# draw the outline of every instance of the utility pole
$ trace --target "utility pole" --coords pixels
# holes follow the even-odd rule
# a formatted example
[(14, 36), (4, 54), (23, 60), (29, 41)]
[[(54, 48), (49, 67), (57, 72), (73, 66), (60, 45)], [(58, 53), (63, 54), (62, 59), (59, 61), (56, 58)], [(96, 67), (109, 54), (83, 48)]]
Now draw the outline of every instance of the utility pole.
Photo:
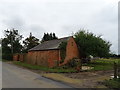
[(118, 63), (114, 62), (114, 78), (117, 79), (117, 73), (118, 75), (117, 68), (117, 64)]
[(12, 32), (10, 29), (11, 35), (12, 33), (11, 38), (11, 52), (13, 55), (13, 41), (14, 29), (12, 29)]

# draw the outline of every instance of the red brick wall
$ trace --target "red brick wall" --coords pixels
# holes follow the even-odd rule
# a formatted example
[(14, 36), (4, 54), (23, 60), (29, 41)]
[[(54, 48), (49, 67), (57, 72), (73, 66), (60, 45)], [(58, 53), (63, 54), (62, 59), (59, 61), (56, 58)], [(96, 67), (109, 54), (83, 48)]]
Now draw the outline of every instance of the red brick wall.
[(19, 54), (19, 61), (24, 61), (23, 58), (24, 55), (23, 54)]
[(28, 56), (27, 63), (32, 64), (34, 64), (44, 66), (52, 67), (57, 66), (57, 62), (59, 59), (59, 50), (50, 50), (46, 51), (34, 51), (28, 52), (28, 54), (27, 58)]
[(13, 57), (14, 62), (15, 61), (19, 61), (19, 54), (14, 54)]
[(28, 59), (27, 55), (29, 54), (25, 53), (23, 54), (14, 54), (13, 56), (13, 60), (16, 61), (26, 61), (27, 57)]
[[(19, 55), (17, 54), (13, 56), (13, 59), (16, 61), (20, 60), (18, 61), (23, 61), (29, 64), (34, 64), (42, 66), (46, 66), (51, 67), (58, 66), (58, 63), (60, 59), (60, 51), (58, 50), (49, 50), (45, 51), (31, 51), (27, 53), (29, 54), (19, 54)], [(73, 58), (80, 58), (78, 48), (72, 36), (71, 39), (70, 37), (67, 43), (66, 52), (66, 56), (63, 64), (60, 65), (62, 65), (67, 63), (68, 61), (69, 60)]]
[(79, 51), (76, 43), (73, 37), (71, 37), (68, 41), (66, 49), (66, 56), (64, 62), (64, 64), (68, 62), (67, 61), (73, 58), (80, 58), (79, 53)]

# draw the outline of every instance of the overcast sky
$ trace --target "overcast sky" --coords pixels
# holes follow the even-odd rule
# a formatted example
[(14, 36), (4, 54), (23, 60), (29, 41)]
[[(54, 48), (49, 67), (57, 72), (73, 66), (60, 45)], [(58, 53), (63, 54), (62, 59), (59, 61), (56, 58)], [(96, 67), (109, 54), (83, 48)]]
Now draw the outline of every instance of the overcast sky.
[(103, 35), (102, 38), (112, 43), (111, 50), (114, 53), (118, 53), (118, 0), (0, 0), (0, 27), (1, 33), (0, 31), (0, 36), (3, 37), (3, 30), (8, 29), (14, 28), (19, 30), (20, 33), (23, 34), (24, 37), (27, 37), (31, 31), (33, 34), (33, 35), (40, 39), (41, 39), (45, 31), (46, 32), (55, 32), (56, 34), (59, 38), (68, 36), (83, 28), (90, 31), (91, 32), (95, 33), (97, 35)]

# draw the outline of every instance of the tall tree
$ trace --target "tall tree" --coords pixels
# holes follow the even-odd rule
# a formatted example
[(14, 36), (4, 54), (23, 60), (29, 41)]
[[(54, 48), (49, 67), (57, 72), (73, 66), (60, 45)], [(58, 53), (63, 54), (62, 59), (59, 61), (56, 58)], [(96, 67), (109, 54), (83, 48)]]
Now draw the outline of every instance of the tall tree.
[(108, 57), (110, 52), (110, 46), (111, 46), (110, 42), (106, 41), (101, 38), (101, 36), (97, 36), (92, 33), (88, 32), (85, 31), (85, 30), (81, 30), (77, 32), (76, 32), (74, 36), (75, 38), (75, 40), (78, 46), (80, 52), (83, 58), (84, 57), (91, 55), (97, 57)]
[(55, 34), (54, 32), (53, 34), (53, 39), (58, 39), (58, 38)]
[(10, 54), (8, 55), (12, 54), (11, 55), (15, 53), (20, 53), (22, 48), (22, 46), (20, 42), (22, 38), (22, 34), (21, 36), (18, 32), (19, 31), (14, 29), (8, 30), (9, 29), (5, 30), (4, 29), (5, 36), (2, 40), (2, 49), (3, 59), (5, 54), (7, 58), (8, 57), (9, 59), (9, 56), (6, 55)]
[(30, 33), (29, 37), (26, 38), (23, 42), (24, 45), (23, 52), (26, 52), (30, 49), (34, 47), (39, 44), (39, 39), (37, 39), (34, 35), (33, 37), (32, 33)]
[(44, 35), (41, 41), (42, 42), (55, 39), (59, 39), (58, 38), (55, 34), (56, 33), (49, 33), (51, 34), (47, 33), (44, 33)]

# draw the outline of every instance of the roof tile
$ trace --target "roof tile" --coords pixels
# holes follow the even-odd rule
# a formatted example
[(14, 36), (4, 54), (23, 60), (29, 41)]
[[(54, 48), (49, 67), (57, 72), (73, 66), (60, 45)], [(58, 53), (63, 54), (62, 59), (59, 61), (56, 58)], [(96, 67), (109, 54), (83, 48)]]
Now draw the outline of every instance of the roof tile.
[(29, 50), (30, 51), (37, 51), (46, 50), (59, 49), (59, 46), (61, 42), (63, 42), (68, 41), (71, 36), (67, 37), (61, 38), (60, 39), (56, 39), (48, 41), (46, 41), (36, 46)]

